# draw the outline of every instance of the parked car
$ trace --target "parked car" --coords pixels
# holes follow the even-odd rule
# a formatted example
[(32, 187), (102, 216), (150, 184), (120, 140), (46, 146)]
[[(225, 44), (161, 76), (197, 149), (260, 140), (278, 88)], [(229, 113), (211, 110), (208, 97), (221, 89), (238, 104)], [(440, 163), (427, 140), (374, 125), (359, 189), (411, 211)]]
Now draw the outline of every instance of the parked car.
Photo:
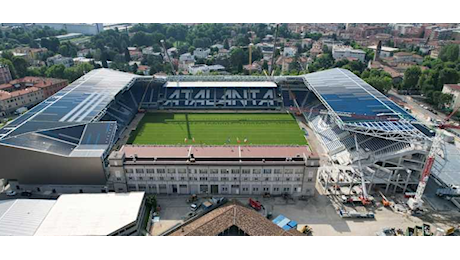
[(29, 197), (33, 194), (29, 191), (23, 191), (23, 193), (22, 191), (20, 195), (23, 196)]
[(12, 190), (6, 192), (7, 197), (8, 196), (15, 196), (18, 194), (14, 191), (10, 191)]

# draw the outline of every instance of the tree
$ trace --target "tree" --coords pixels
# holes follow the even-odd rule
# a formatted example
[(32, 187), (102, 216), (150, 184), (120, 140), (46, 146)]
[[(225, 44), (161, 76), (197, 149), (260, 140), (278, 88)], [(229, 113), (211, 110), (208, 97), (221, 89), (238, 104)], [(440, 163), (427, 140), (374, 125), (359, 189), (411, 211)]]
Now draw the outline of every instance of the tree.
[(13, 57), (11, 61), (12, 61), (13, 64), (16, 71), (17, 77), (21, 78), (26, 76), (27, 74), (28, 63), (24, 58), (20, 57)]
[(11, 60), (3, 58), (0, 58), (0, 64), (2, 64), (7, 65), (10, 71), (12, 78), (15, 79), (17, 78), (17, 76), (15, 68), (12, 62), (11, 61)]
[(47, 77), (64, 79), (65, 78), (65, 74), (64, 73), (65, 69), (66, 69), (64, 65), (60, 64), (58, 65), (54, 65), (50, 67), (46, 70), (45, 75)]
[(232, 66), (233, 71), (239, 73), (241, 73), (243, 70), (243, 63), (244, 65), (245, 56), (244, 51), (240, 48), (235, 48), (231, 51), (230, 56), (230, 62)]
[(147, 207), (149, 207), (155, 210), (156, 210), (157, 206), (157, 201), (155, 196), (153, 195), (148, 195), (146, 196), (146, 200), (145, 202)]
[(445, 62), (446, 61), (450, 61), (454, 62), (458, 60), (459, 58), (459, 45), (455, 44), (448, 44), (442, 48), (439, 54), (439, 59), (440, 59)]
[(454, 84), (459, 82), (459, 74), (455, 69), (449, 68), (444, 68), (446, 69), (442, 69), (439, 74), (439, 81), (438, 86), (442, 86), (445, 84)]
[(266, 60), (265, 59), (262, 66), (262, 70), (264, 70), (268, 72), (268, 64)]
[(420, 67), (416, 66), (412, 66), (406, 70), (404, 74), (403, 85), (403, 89), (408, 90), (413, 90), (417, 88), (420, 75), (421, 75), (421, 71)]
[(125, 48), (124, 57), (126, 62), (130, 62), (131, 60), (130, 52), (129, 52), (128, 48)]

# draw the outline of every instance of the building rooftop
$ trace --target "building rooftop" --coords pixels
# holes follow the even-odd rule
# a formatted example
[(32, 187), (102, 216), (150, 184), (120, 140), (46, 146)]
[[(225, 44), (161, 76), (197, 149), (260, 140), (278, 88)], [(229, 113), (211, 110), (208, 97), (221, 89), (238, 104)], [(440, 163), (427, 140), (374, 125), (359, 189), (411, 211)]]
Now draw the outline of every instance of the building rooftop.
[(120, 152), (125, 154), (126, 157), (132, 157), (135, 155), (139, 158), (188, 158), (192, 153), (195, 158), (276, 158), (292, 158), (305, 155), (310, 156), (315, 155), (305, 146), (180, 146), (148, 146), (124, 145), (119, 152), (112, 153), (112, 156), (116, 156)]
[(0, 200), (0, 236), (31, 236), (35, 234), (40, 225), (46, 217), (53, 206), (55, 205), (56, 201), (54, 200), (21, 199), (20, 199), (15, 199), (11, 200)]
[(130, 193), (112, 193), (90, 194), (71, 194), (61, 195), (47, 215), (34, 235), (41, 236), (71, 236), (94, 235), (108, 235), (136, 221), (142, 206), (145, 192), (132, 192)]
[(445, 86), (447, 86), (451, 89), (455, 91), (460, 91), (460, 83), (456, 84), (445, 84)]
[(247, 81), (220, 81), (188, 81), (190, 82), (182, 81), (181, 82), (175, 81), (168, 81), (165, 85), (165, 87), (207, 87), (211, 88), (216, 87), (223, 87), (221, 88), (230, 87), (242, 87), (247, 88), (251, 87), (262, 88), (275, 88), (277, 87), (276, 83), (269, 81), (253, 81), (255, 82)]
[(246, 207), (242, 203), (235, 200), (233, 200), (220, 207), (194, 220), (176, 228), (177, 229), (168, 235), (173, 236), (216, 236), (234, 226), (243, 231), (245, 235), (254, 236), (301, 236), (301, 233), (294, 229), (287, 231), (284, 230), (254, 210)]

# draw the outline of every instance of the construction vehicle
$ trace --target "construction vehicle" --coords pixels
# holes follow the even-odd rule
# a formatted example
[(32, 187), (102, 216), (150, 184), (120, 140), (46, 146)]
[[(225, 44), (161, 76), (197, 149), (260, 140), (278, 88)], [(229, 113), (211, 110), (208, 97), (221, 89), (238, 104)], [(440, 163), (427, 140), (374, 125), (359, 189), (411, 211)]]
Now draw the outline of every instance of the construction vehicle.
[[(442, 133), (437, 129), (433, 142), (423, 169), (421, 178), (417, 188), (416, 193), (414, 197), (409, 199), (407, 203), (411, 211), (422, 211), (423, 202), (422, 197), (424, 192), (431, 173), (431, 170), (435, 161), (436, 155), (440, 152), (443, 140)], [(448, 128), (456, 129), (460, 129), (460, 127), (455, 125), (447, 124), (446, 123), (458, 110), (460, 108), (457, 108), (449, 115), (445, 118), (443, 122), (436, 126), (440, 129), (450, 129)]]
[(312, 228), (307, 225), (306, 225), (300, 229), (300, 232), (309, 236), (313, 235), (312, 234), (312, 230), (313, 232)]
[(392, 205), (391, 204), (389, 200), (385, 197), (383, 193), (379, 191), (379, 193), (382, 198), (382, 203), (384, 207), (388, 207)]
[(251, 198), (249, 198), (249, 206), (258, 211), (260, 211), (261, 210), (263, 206), (262, 205), (259, 201), (255, 200), (254, 200)]

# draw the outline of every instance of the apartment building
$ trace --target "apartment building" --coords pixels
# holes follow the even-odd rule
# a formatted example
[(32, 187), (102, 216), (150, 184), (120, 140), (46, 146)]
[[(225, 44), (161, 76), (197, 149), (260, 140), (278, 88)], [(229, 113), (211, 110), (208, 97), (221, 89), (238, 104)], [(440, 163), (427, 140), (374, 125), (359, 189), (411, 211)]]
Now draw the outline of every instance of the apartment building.
[(334, 59), (336, 60), (343, 59), (354, 59), (363, 62), (365, 61), (365, 58), (366, 52), (362, 50), (354, 49), (348, 46), (334, 46), (332, 50), (332, 54)]
[(114, 151), (109, 157), (110, 173), (108, 187), (118, 192), (137, 191), (143, 191), (156, 194), (232, 194), (259, 195), (267, 193), (274, 194), (311, 195), (315, 194), (315, 183), (320, 159), (303, 146), (237, 146), (233, 147), (221, 146), (188, 147), (172, 146), (141, 146), (125, 145), (118, 151)]
[(69, 84), (67, 80), (50, 78), (28, 77), (19, 79), (13, 80), (8, 83), (0, 85), (0, 115), (3, 116), (14, 113), (18, 109), (24, 107), (29, 108), (35, 105), (54, 94)]

